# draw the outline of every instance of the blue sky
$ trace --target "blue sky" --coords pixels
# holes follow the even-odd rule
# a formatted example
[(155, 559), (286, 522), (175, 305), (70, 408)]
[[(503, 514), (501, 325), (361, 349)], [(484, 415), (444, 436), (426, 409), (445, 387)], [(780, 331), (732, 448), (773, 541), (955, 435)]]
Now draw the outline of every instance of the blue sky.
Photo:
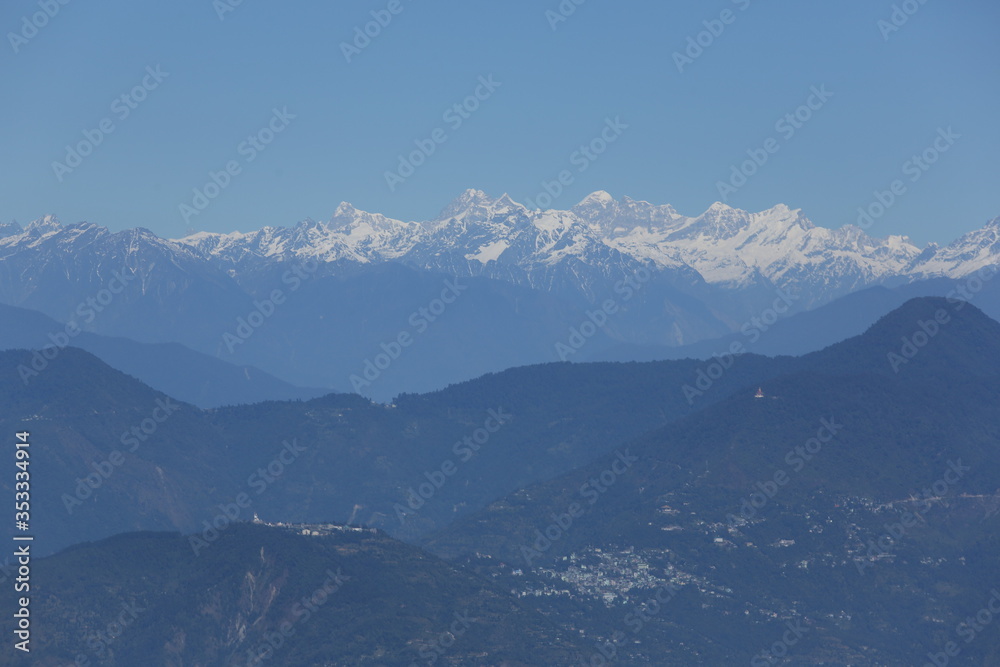
[[(87, 220), (116, 230), (142, 225), (165, 237), (180, 237), (189, 229), (227, 231), (329, 218), (340, 201), (410, 221), (430, 218), (467, 187), (533, 201), (563, 170), (567, 184), (550, 205), (566, 209), (594, 189), (675, 206), (679, 212), (694, 216), (722, 197), (718, 184), (772, 139), (766, 162), (726, 197), (729, 205), (759, 211), (780, 202), (802, 209), (815, 223), (833, 228), (852, 222), (898, 179), (906, 188), (868, 230), (874, 235), (905, 234), (918, 243), (948, 241), (1000, 214), (997, 110), (1000, 106), (1000, 5), (989, 0), (907, 0), (912, 13), (888, 32), (894, 1), (848, 0), (833, 3), (726, 0), (675, 2), (587, 0), (567, 16), (559, 14), (560, 1), (456, 1), (274, 2), (221, 0), (150, 1), (10, 0), (0, 8), (3, 152), (0, 180), (0, 221), (27, 222), (50, 212), (65, 222)], [(399, 156), (418, 150), (417, 140), (435, 149), (412, 174), (390, 188), (385, 173), (399, 168)], [(372, 18), (373, 11), (392, 18), (349, 62), (342, 49)], [(957, 138), (925, 169), (906, 164), (949, 128)], [(777, 123), (823, 87), (833, 95), (801, 115), (793, 134)], [(234, 173), (200, 211), (194, 194), (229, 163)], [(598, 140), (609, 118), (622, 125), (602, 154), (584, 158), (579, 147)], [(679, 71), (675, 56), (700, 35), (705, 48)], [(93, 151), (67, 172), (67, 146), (94, 143)], [(478, 89), (481, 96), (460, 115), (445, 113)], [(262, 131), (273, 140), (259, 151), (244, 141)], [(141, 102), (119, 99), (145, 81)], [(490, 78), (500, 85), (490, 91), (478, 82)], [(295, 116), (273, 121), (275, 109)]]

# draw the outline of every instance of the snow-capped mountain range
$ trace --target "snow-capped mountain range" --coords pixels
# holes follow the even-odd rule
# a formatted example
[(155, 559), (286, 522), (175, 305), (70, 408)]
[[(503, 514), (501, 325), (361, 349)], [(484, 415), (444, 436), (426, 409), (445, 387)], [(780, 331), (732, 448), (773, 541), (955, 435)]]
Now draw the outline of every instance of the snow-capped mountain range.
[(267, 228), (249, 233), (200, 233), (175, 241), (205, 256), (238, 265), (250, 258), (309, 258), (325, 262), (374, 263), (399, 260), (412, 266), (462, 275), (484, 275), (544, 288), (555, 267), (590, 267), (610, 277), (638, 266), (680, 272), (726, 288), (740, 288), (763, 281), (797, 291), (828, 290), (827, 299), (871, 284), (941, 276), (959, 278), (987, 265), (1000, 263), (1000, 218), (942, 248), (920, 248), (902, 236), (874, 237), (853, 225), (834, 230), (816, 226), (798, 210), (781, 204), (756, 214), (716, 203), (699, 216), (687, 218), (668, 205), (656, 205), (626, 197), (619, 201), (603, 191), (593, 193), (569, 210), (530, 210), (505, 195), (495, 199), (478, 190), (469, 190), (446, 207), (437, 219), (421, 222), (405, 222), (358, 210), (342, 202), (328, 223), (306, 221), (289, 228)]
[(805, 297), (803, 305), (815, 305), (870, 285), (893, 284), (934, 277), (960, 278), (988, 265), (1000, 265), (1000, 217), (944, 247), (917, 247), (905, 237), (876, 238), (853, 225), (834, 230), (816, 226), (798, 210), (781, 204), (756, 214), (717, 203), (697, 217), (682, 216), (672, 207), (594, 192), (569, 210), (530, 210), (505, 195), (495, 199), (479, 190), (468, 190), (448, 205), (435, 220), (407, 223), (341, 203), (328, 222), (304, 221), (290, 227), (268, 227), (252, 232), (215, 233), (201, 232), (175, 240), (160, 239), (142, 229), (117, 234), (88, 223), (63, 226), (50, 215), (22, 229), (15, 224), (0, 225), (0, 259), (38, 245), (86, 242), (91, 249), (99, 238), (138, 238), (187, 263), (201, 261), (224, 269), (231, 275), (252, 271), (271, 262), (311, 259), (332, 267), (400, 262), (411, 267), (460, 276), (481, 276), (550, 291), (574, 289), (591, 298), (602, 291), (601, 285), (633, 274), (642, 267), (672, 277), (674, 284), (706, 284), (731, 291), (760, 285), (781, 287)]

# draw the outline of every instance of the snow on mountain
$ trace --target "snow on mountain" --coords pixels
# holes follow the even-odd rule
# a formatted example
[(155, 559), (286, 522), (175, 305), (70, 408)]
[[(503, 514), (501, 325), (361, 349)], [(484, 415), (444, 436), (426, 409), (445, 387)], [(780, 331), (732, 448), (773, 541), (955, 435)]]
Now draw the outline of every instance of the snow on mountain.
[(469, 190), (448, 205), (436, 219), (422, 223), (426, 233), (403, 260), (411, 266), (465, 276), (482, 276), (551, 291), (571, 289), (591, 297), (601, 290), (601, 286), (611, 284), (635, 272), (644, 261), (628, 256), (604, 242), (602, 236), (589, 223), (568, 211), (531, 211), (505, 194), (496, 200), (478, 190)]
[(438, 220), (447, 220), (451, 218), (460, 218), (468, 216), (472, 217), (479, 216), (488, 211), (496, 202), (483, 191), (474, 189), (469, 189), (453, 201), (441, 211)]
[[(398, 261), (413, 267), (461, 276), (483, 276), (547, 290), (573, 288), (589, 296), (644, 267), (670, 275), (684, 284), (707, 283), (726, 290), (773, 285), (795, 290), (806, 297), (803, 305), (822, 302), (870, 285), (940, 276), (962, 277), (984, 266), (1000, 264), (1000, 218), (944, 247), (919, 248), (903, 237), (876, 238), (851, 225), (838, 229), (819, 228), (799, 211), (782, 204), (755, 214), (716, 202), (696, 218), (682, 215), (671, 207), (624, 197), (619, 201), (603, 190), (593, 193), (568, 210), (530, 210), (505, 195), (495, 199), (480, 190), (468, 190), (446, 206), (435, 219), (409, 223), (360, 210), (345, 202), (339, 205), (328, 222), (305, 220), (293, 226), (223, 234), (201, 232), (178, 240), (146, 239), (165, 253), (180, 253), (219, 265), (231, 274), (274, 263), (306, 258), (333, 265), (347, 262), (362, 265)], [(0, 256), (28, 247), (52, 242), (64, 247), (81, 238), (91, 244), (111, 232), (90, 224), (63, 226), (49, 215), (21, 229), (15, 225), (0, 226)]]
[[(62, 225), (51, 215), (30, 223), (19, 233), (0, 238), (0, 262), (3, 278), (0, 282), (0, 302), (38, 310), (59, 321), (68, 321), (83, 317), (81, 326), (92, 325), (112, 326), (128, 304), (142, 301), (150, 308), (178, 303), (192, 289), (203, 291), (206, 301), (215, 301), (220, 294), (237, 294), (235, 283), (227, 286), (225, 278), (204, 256), (187, 245), (162, 239), (143, 227), (116, 232), (88, 222)], [(104, 300), (94, 305), (98, 294)]]
[(925, 257), (911, 269), (911, 274), (922, 277), (945, 276), (953, 278), (961, 278), (984, 267), (997, 266), (1000, 255), (1000, 216), (991, 220), (984, 228), (967, 233), (951, 244), (943, 248), (931, 247)]
[(838, 294), (904, 274), (921, 251), (902, 237), (875, 239), (854, 226), (833, 230), (817, 227), (798, 210), (780, 204), (766, 211), (753, 213), (716, 203), (701, 215), (693, 218), (680, 215), (670, 206), (656, 206), (626, 198), (618, 202), (602, 191), (586, 198), (572, 210), (605, 233), (605, 242), (631, 256), (652, 261), (660, 268), (692, 267), (709, 283), (728, 288), (740, 288), (756, 283), (762, 278), (776, 285), (832, 290)]
[(114, 233), (104, 227), (86, 222), (64, 225), (54, 216), (49, 215), (31, 222), (22, 229), (15, 225), (8, 236), (0, 235), (0, 260), (15, 257), (22, 259), (32, 258), (36, 261), (71, 262), (75, 255), (91, 254), (102, 258), (118, 257), (122, 261), (138, 254), (141, 248), (154, 248), (168, 256), (182, 255), (186, 260), (195, 260), (200, 257), (189, 250), (187, 246), (160, 238), (147, 229), (139, 227)]
[(599, 230), (606, 238), (614, 238), (640, 227), (648, 230), (671, 231), (689, 220), (681, 216), (669, 205), (654, 205), (644, 201), (638, 201), (626, 196), (620, 202), (604, 191), (598, 191), (589, 195), (571, 209), (573, 213), (590, 223), (595, 230)]
[[(342, 202), (338, 207), (326, 228), (327, 238), (340, 233), (343, 238), (343, 247), (352, 249), (356, 256), (363, 257), (368, 261), (381, 261), (398, 259), (410, 252), (423, 234), (423, 229), (419, 223), (398, 221), (379, 214), (373, 214), (357, 210), (350, 203)], [(339, 257), (341, 252), (334, 241), (326, 251), (317, 255), (317, 259), (328, 261), (333, 257)]]
[(311, 260), (325, 262), (347, 261), (362, 264), (375, 263), (399, 258), (411, 250), (422, 229), (418, 223), (406, 223), (381, 215), (360, 211), (344, 201), (338, 207), (327, 224), (308, 219), (288, 228), (280, 227), (266, 227), (251, 233), (234, 232), (227, 234), (201, 232), (175, 240), (206, 256), (237, 265), (256, 260)]
[(921, 251), (903, 238), (874, 239), (855, 226), (832, 230), (816, 226), (798, 210), (781, 204), (763, 212), (751, 213), (716, 203), (700, 216), (664, 238), (661, 246), (675, 248), (678, 257), (699, 271), (708, 282), (730, 287), (740, 287), (753, 281), (759, 273), (776, 285), (803, 289), (807, 287), (833, 289), (839, 294), (901, 274)]
[(61, 230), (62, 226), (58, 219), (52, 215), (47, 215), (39, 219), (33, 221), (29, 223), (25, 230), (37, 237), (57, 232)]
[(498, 240), (481, 246), (476, 253), (465, 254), (465, 259), (478, 261), (485, 266), (491, 261), (496, 261), (504, 251), (505, 251), (511, 246), (507, 240)]

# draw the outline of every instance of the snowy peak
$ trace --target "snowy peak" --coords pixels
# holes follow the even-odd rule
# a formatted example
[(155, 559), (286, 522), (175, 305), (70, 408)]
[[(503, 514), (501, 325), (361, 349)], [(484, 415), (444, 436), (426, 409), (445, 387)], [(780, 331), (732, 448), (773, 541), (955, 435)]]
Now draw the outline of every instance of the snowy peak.
[(986, 267), (1000, 265), (1000, 217), (990, 220), (983, 228), (965, 234), (950, 245), (922, 255), (922, 261), (914, 266), (913, 272), (923, 276), (943, 275), (954, 278), (959, 278)]
[(592, 224), (598, 229), (602, 228), (607, 229), (607, 224), (621, 217), (618, 202), (606, 191), (601, 190), (590, 194), (573, 207), (571, 211), (584, 220)]
[(784, 204), (778, 204), (770, 209), (754, 214), (754, 218), (763, 220), (769, 223), (774, 223), (797, 227), (803, 230), (807, 231), (817, 227), (802, 213), (801, 209), (792, 209)]
[(493, 206), (496, 211), (514, 211), (528, 213), (527, 208), (523, 205), (515, 201), (505, 192), (499, 199), (495, 201)]
[(357, 214), (357, 210), (350, 202), (342, 201), (337, 208), (332, 216), (332, 219), (348, 218), (352, 218)]
[(629, 234), (640, 228), (644, 234), (674, 230), (683, 219), (670, 205), (654, 205), (645, 201), (635, 200), (625, 195), (620, 202), (604, 191), (598, 191), (588, 196), (570, 210), (593, 228), (612, 239)]
[(342, 228), (353, 230), (363, 229), (369, 232), (389, 232), (402, 229), (408, 229), (413, 227), (414, 223), (407, 223), (387, 217), (381, 214), (358, 210), (352, 205), (343, 201), (338, 207), (331, 218), (329, 225), (330, 229)]
[(693, 220), (691, 224), (687, 226), (672, 238), (682, 239), (705, 238), (719, 240), (731, 238), (748, 228), (751, 222), (751, 217), (748, 212), (734, 208), (719, 202), (715, 202), (702, 214)]
[(574, 208), (594, 207), (599, 208), (607, 208), (618, 202), (608, 192), (599, 190), (592, 193), (579, 202)]
[(702, 214), (683, 227), (677, 234), (671, 236), (671, 240), (692, 239), (701, 239), (709, 242), (736, 239), (749, 242), (787, 238), (791, 236), (799, 236), (817, 227), (801, 213), (801, 209), (792, 209), (783, 203), (761, 212), (751, 213), (716, 202)]
[[(477, 189), (467, 190), (449, 204), (434, 221), (406, 222), (358, 209), (346, 201), (340, 203), (327, 223), (307, 219), (291, 227), (265, 227), (253, 232), (224, 234), (197, 233), (175, 242), (159, 240), (147, 231), (133, 231), (127, 242), (224, 264), (229, 271), (302, 257), (328, 263), (371, 264), (398, 261), (416, 268), (462, 276), (479, 275), (544, 289), (573, 285), (587, 294), (616, 275), (626, 275), (640, 266), (652, 267), (686, 283), (704, 282), (728, 289), (781, 286), (811, 295), (802, 305), (826, 301), (854, 290), (884, 282), (937, 276), (962, 277), (983, 267), (1000, 264), (1000, 217), (944, 247), (917, 248), (904, 236), (872, 237), (856, 225), (832, 229), (815, 226), (800, 210), (781, 203), (756, 214), (717, 202), (695, 218), (681, 215), (669, 205), (658, 205), (624, 196), (618, 200), (602, 189), (590, 194), (569, 210), (530, 210), (504, 194), (498, 200)], [(84, 223), (64, 227), (51, 215), (31, 223), (23, 232), (16, 226), (0, 226), (0, 245), (6, 253), (19, 247), (52, 243), (65, 248), (84, 247), (94, 239), (108, 236), (108, 230)]]
[(641, 200), (636, 200), (626, 195), (621, 201), (620, 206), (621, 210), (630, 212), (634, 216), (648, 217), (651, 219), (661, 218), (665, 220), (671, 221), (682, 217), (676, 211), (673, 207), (667, 204), (661, 205), (654, 205), (647, 201)]
[(63, 227), (57, 218), (53, 215), (47, 215), (29, 223), (25, 229), (25, 231), (35, 236), (39, 236), (55, 232), (61, 231)]
[(506, 193), (496, 199), (492, 198), (483, 191), (470, 189), (446, 206), (432, 223), (446, 222), (451, 220), (472, 221), (480, 222), (501, 217), (522, 216), (529, 214), (528, 209), (523, 205), (515, 201)]
[(468, 190), (446, 207), (438, 219), (424, 223), (427, 237), (421, 240), (418, 255), (425, 261), (435, 262), (430, 257), (441, 254), (442, 250), (454, 252), (468, 260), (484, 262), (496, 259), (511, 245), (513, 238), (531, 227), (528, 210), (505, 194), (496, 200), (479, 190)]
[(481, 190), (475, 189), (468, 189), (442, 210), (438, 217), (439, 221), (455, 217), (460, 217), (464, 213), (478, 209), (487, 209), (497, 201), (489, 197), (486, 193)]

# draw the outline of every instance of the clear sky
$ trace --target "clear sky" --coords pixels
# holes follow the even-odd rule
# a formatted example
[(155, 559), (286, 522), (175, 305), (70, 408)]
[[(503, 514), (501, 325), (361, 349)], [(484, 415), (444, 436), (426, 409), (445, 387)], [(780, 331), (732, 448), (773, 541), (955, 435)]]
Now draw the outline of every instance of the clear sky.
[[(564, 169), (567, 184), (550, 206), (566, 209), (594, 189), (672, 205), (682, 214), (695, 215), (722, 198), (719, 181), (741, 184), (726, 196), (729, 205), (757, 211), (785, 202), (827, 228), (850, 223), (898, 178), (900, 196), (868, 229), (873, 235), (906, 234), (916, 242), (947, 242), (1000, 214), (1000, 124), (1000, 2), (986, 0), (905, 0), (892, 24), (893, 0), (769, 0), (653, 1), (563, 0), (576, 11), (563, 17), (559, 0), (380, 0), (359, 2), (235, 0), (101, 0), (8, 0), (0, 6), (1, 127), (0, 220), (26, 222), (51, 212), (65, 222), (89, 221), (118, 230), (142, 225), (165, 237), (180, 237), (189, 229), (228, 232), (330, 217), (340, 201), (407, 220), (429, 219), (467, 187), (533, 201)], [(400, 169), (399, 156), (418, 150), (417, 141), (434, 151), (390, 188), (385, 173)], [(197, 201), (194, 193), (231, 162), (234, 173), (211, 200)], [(768, 158), (744, 183), (730, 180), (749, 152)], [(346, 55), (344, 49), (374, 16), (387, 24), (367, 27), (378, 35)], [(906, 164), (938, 140), (934, 165)], [(809, 100), (816, 109), (798, 111), (805, 122), (776, 124)], [(689, 49), (689, 38), (705, 45), (700, 55), (693, 46), (680, 72), (675, 54)], [(601, 134), (614, 139), (600, 155), (577, 152), (582, 144), (602, 148)], [(67, 158), (67, 147), (81, 144), (86, 157)], [(813, 87), (833, 94), (824, 101), (810, 94)], [(478, 91), (461, 112), (447, 111)]]

